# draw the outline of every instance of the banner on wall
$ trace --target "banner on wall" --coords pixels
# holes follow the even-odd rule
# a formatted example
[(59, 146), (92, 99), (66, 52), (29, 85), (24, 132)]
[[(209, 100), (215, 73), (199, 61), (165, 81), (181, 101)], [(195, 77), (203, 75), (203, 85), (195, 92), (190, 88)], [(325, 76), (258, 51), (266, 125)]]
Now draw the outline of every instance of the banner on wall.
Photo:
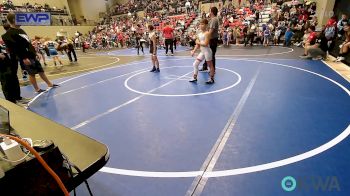
[(50, 26), (51, 24), (51, 14), (46, 12), (42, 12), (38, 13), (29, 12), (27, 13), (15, 13), (15, 17), (16, 25), (23, 26)]

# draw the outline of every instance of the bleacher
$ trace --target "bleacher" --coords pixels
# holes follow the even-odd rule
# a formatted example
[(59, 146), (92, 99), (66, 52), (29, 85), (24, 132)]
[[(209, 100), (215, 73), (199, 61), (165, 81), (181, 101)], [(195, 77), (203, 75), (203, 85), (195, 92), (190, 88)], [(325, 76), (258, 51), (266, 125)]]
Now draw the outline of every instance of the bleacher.
[[(143, 1), (137, 0), (133, 0), (134, 4), (129, 3), (132, 1), (129, 1), (124, 4), (118, 4), (114, 5), (113, 11), (112, 9), (112, 16), (121, 15), (131, 13), (140, 12), (138, 11), (143, 11), (147, 12), (147, 7), (152, 4), (152, 1), (150, 0), (141, 0)], [(161, 11), (164, 7), (170, 6), (173, 8), (177, 9), (179, 5), (184, 10), (185, 10), (185, 6), (186, 0), (178, 0), (175, 2), (171, 3), (168, 1), (161, 2), (163, 3), (167, 5), (167, 6), (160, 7), (156, 7), (155, 9), (148, 10), (148, 13), (153, 12), (157, 12)], [(191, 2), (191, 6), (194, 6), (193, 2)], [(135, 2), (138, 6), (134, 7)], [(215, 0), (215, 2), (218, 2), (220, 0)], [(201, 0), (199, 0), (199, 2), (204, 2)], [(171, 15), (171, 13), (167, 13), (170, 15)], [(178, 14), (180, 13), (176, 13), (174, 14)]]
[[(171, 25), (174, 26), (178, 26), (176, 25), (177, 21), (184, 20), (185, 24), (184, 23), (184, 28), (187, 29), (195, 18), (196, 18), (197, 14), (193, 13), (187, 20), (186, 17), (188, 15), (182, 15), (168, 16), (166, 20), (161, 21), (159, 24), (159, 26), (156, 26), (157, 31), (158, 30), (163, 29), (167, 20), (168, 20), (172, 21)], [(154, 20), (156, 20), (155, 18)]]
[[(229, 26), (233, 28), (238, 27), (241, 29), (245, 28), (244, 27), (244, 21), (248, 21), (251, 20), (255, 21), (255, 15), (249, 7), (244, 7), (246, 8), (238, 8), (236, 9), (237, 19), (234, 19), (234, 21), (229, 23)], [(260, 29), (261, 30), (263, 29), (262, 25), (268, 23), (270, 19), (271, 9), (271, 7), (263, 7), (265, 8), (260, 8), (262, 9), (260, 13), (261, 14), (260, 17), (258, 26)], [(246, 14), (246, 17), (243, 15)]]

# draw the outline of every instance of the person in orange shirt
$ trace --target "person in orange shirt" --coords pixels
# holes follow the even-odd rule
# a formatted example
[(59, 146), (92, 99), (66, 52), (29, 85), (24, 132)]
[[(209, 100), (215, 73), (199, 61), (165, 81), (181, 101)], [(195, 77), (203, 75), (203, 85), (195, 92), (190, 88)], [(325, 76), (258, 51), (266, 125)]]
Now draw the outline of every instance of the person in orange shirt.
[(170, 47), (172, 57), (174, 55), (173, 48), (174, 33), (174, 29), (169, 25), (169, 22), (166, 22), (166, 25), (163, 29), (163, 36), (165, 40), (166, 52), (167, 57), (168, 55), (169, 45)]

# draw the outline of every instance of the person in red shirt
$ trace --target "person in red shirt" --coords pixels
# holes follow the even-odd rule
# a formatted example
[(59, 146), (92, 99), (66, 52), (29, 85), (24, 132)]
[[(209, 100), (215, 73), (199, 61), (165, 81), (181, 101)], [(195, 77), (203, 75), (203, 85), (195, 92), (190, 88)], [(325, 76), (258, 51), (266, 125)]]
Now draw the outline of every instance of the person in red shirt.
[(119, 33), (118, 38), (119, 44), (120, 42), (121, 47), (124, 47), (123, 42), (124, 41), (123, 38), (123, 34), (121, 33)]
[(304, 54), (299, 58), (307, 58), (308, 54), (308, 50), (309, 50), (311, 45), (314, 45), (317, 37), (317, 33), (315, 31), (315, 26), (310, 26), (308, 29), (309, 36), (305, 44)]
[(300, 20), (298, 21), (303, 20), (304, 22), (307, 21), (309, 16), (308, 15), (306, 11), (303, 11), (303, 12), (299, 17), (298, 19)]
[(223, 23), (224, 25), (223, 24), (224, 28), (228, 28), (230, 24), (229, 20), (226, 18), (225, 19)]
[(163, 37), (165, 38), (166, 54), (167, 55), (168, 55), (169, 45), (170, 47), (172, 57), (174, 55), (173, 48), (174, 33), (174, 29), (169, 25), (169, 22), (166, 22), (166, 26), (163, 29)]

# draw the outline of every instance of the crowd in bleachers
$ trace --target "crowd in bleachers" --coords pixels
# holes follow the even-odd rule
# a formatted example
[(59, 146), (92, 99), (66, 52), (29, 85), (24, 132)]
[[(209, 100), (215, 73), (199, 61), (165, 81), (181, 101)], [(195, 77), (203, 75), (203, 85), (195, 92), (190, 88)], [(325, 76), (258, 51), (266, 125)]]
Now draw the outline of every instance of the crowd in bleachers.
[[(280, 43), (286, 33), (288, 28), (294, 33), (294, 38), (297, 42), (296, 45), (301, 45), (305, 32), (309, 26), (317, 26), (317, 19), (315, 15), (316, 9), (316, 3), (299, 3), (297, 0), (292, 3), (267, 4), (261, 0), (251, 0), (249, 4), (241, 7), (235, 7), (230, 3), (228, 3), (221, 8), (220, 17), (222, 22), (221, 35), (223, 41), (227, 44), (231, 42), (237, 44), (244, 43), (244, 45), (253, 45), (253, 43), (261, 43), (261, 44), (270, 42), (276, 45)], [(286, 42), (285, 45), (289, 46), (290, 43)]]
[(123, 4), (119, 4), (115, 5), (112, 11), (112, 15), (119, 15), (123, 14), (134, 13), (138, 11), (145, 11), (146, 14), (151, 15), (152, 13), (160, 11), (167, 14), (168, 15), (180, 14), (184, 12), (188, 6), (192, 9), (198, 9), (199, 1), (199, 0), (190, 1), (188, 0), (167, 0), (163, 1), (157, 0), (129, 0), (127, 3)]
[(101, 24), (96, 27), (86, 35), (75, 38), (77, 45), (81, 45), (85, 48), (104, 49), (108, 49), (117, 47), (121, 48), (128, 47), (133, 47), (137, 46), (136, 39), (138, 37), (143, 40), (144, 44), (147, 45), (148, 41), (148, 36), (147, 31), (148, 25), (154, 26), (159, 38), (159, 45), (160, 47), (164, 46), (164, 40), (161, 33), (167, 22), (174, 28), (174, 38), (177, 44), (181, 43), (185, 44), (184, 35), (186, 30), (197, 16), (196, 12), (184, 10), (177, 15), (164, 14), (157, 12), (153, 16), (139, 17), (136, 14), (113, 18), (111, 17), (107, 19)]
[(350, 63), (349, 51), (350, 47), (350, 27), (349, 29), (350, 21), (348, 15), (344, 13), (338, 21), (336, 16), (331, 17), (327, 22), (327, 24), (322, 27), (322, 31), (318, 32), (314, 41), (307, 47), (305, 47), (305, 58), (310, 58), (315, 56), (314, 52), (315, 50), (324, 55), (323, 57), (327, 57), (325, 53), (329, 53), (336, 56), (336, 62), (343, 62)]
[[(309, 57), (307, 52), (308, 48), (314, 45), (319, 35), (321, 34), (326, 36), (328, 41), (329, 49), (333, 47), (332, 41), (336, 39), (344, 39), (346, 34), (340, 38), (334, 35), (337, 30), (336, 18), (334, 17), (321, 29), (317, 29), (322, 33), (315, 33), (318, 20), (316, 16), (316, 3), (312, 1), (304, 1), (300, 2), (296, 0), (289, 1), (281, 0), (268, 1), (264, 0), (249, 0), (249, 3), (242, 3), (239, 7), (235, 7), (231, 1), (223, 2), (220, 7), (219, 17), (221, 21), (220, 37), (219, 39), (224, 45), (237, 44), (246, 46), (260, 44), (265, 46), (274, 45), (282, 45), (290, 47), (292, 45), (306, 48), (303, 57)], [(190, 9), (186, 10), (186, 1), (169, 0), (164, 2), (160, 1), (145, 1), (131, 0), (125, 5), (117, 7), (121, 14), (129, 13), (128, 17), (122, 19), (114, 20), (108, 25), (101, 25), (95, 28), (84, 40), (95, 48), (105, 48), (103, 43), (107, 40), (107, 46), (113, 47), (117, 46), (122, 47), (129, 47), (135, 45), (134, 39), (138, 34), (142, 34), (143, 40), (147, 40), (147, 24), (153, 24), (159, 33), (167, 20), (171, 25), (175, 27), (176, 31), (175, 33), (180, 43), (194, 47), (198, 27), (196, 26), (189, 28), (189, 26), (195, 18), (195, 13), (200, 12), (197, 3), (200, 1), (187, 1), (190, 5)], [(129, 15), (138, 8), (144, 9), (146, 14), (146, 18), (139, 18), (135, 15)], [(173, 18), (169, 16), (174, 13), (180, 13), (180, 16)], [(208, 13), (202, 12), (200, 17), (204, 18), (208, 17)], [(186, 14), (188, 11), (194, 14), (190, 16)], [(341, 49), (342, 53), (348, 51)], [(182, 6), (174, 6), (178, 3)], [(132, 5), (136, 9), (130, 9)], [(346, 48), (344, 44), (341, 46)], [(338, 59), (342, 60), (342, 56)]]

